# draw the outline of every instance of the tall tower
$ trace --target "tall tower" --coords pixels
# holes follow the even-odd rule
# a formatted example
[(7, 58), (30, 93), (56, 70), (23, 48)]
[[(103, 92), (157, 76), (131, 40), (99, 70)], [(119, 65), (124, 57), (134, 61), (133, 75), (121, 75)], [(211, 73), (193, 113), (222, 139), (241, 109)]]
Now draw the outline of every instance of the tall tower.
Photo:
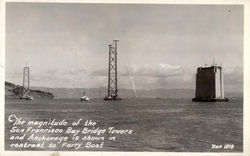
[(109, 57), (108, 74), (108, 93), (104, 100), (120, 100), (122, 99), (118, 98), (117, 74), (117, 44), (118, 40), (113, 40), (113, 42), (110, 46), (109, 44)]
[(23, 69), (23, 85), (22, 94), (22, 98), (26, 98), (30, 96), (30, 70), (28, 66), (27, 68), (27, 63), (26, 65)]

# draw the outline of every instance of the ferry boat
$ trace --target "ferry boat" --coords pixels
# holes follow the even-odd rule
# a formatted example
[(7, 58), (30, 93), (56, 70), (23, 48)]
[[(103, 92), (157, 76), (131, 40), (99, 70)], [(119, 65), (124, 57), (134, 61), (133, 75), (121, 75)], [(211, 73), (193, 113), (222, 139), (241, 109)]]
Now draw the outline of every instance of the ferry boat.
[(81, 101), (89, 101), (91, 99), (85, 95), (85, 91), (83, 94), (83, 97), (80, 98)]

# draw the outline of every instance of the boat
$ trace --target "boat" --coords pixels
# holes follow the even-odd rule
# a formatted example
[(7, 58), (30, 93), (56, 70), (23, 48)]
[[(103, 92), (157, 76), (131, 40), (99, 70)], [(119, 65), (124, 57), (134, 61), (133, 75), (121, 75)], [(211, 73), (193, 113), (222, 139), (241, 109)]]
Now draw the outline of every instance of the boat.
[(91, 99), (85, 95), (85, 91), (83, 94), (83, 97), (80, 98), (81, 101), (89, 101)]

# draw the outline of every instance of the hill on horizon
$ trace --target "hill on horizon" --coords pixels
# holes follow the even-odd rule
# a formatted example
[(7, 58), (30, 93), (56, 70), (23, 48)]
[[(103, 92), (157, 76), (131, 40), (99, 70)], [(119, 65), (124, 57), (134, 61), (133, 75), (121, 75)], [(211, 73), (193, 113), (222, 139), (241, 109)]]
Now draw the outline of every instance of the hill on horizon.
[[(56, 98), (78, 98), (82, 97), (84, 92), (85, 92), (88, 97), (93, 98), (104, 98), (107, 94), (107, 88), (103, 87), (97, 88), (59, 88), (39, 87), (30, 87), (33, 89), (37, 89), (53, 93), (55, 99)], [(195, 90), (193, 89), (189, 89), (181, 88), (179, 89), (158, 89), (144, 90), (140, 89), (136, 90), (137, 96), (137, 97), (142, 98), (190, 98), (190, 99), (194, 97), (195, 95)], [(133, 98), (135, 97), (134, 90), (130, 89), (118, 89), (118, 93), (120, 97), (125, 98)], [(236, 97), (243, 97), (243, 93), (241, 92), (225, 92), (225, 96), (229, 98)]]
[[(23, 87), (19, 85), (17, 85), (13, 83), (7, 82), (5, 80), (5, 98), (10, 99), (16, 99), (22, 96), (22, 93)], [(37, 99), (41, 99), (48, 98), (46, 99), (51, 99), (55, 96), (52, 93), (43, 91), (39, 89), (30, 89), (30, 94), (33, 98)]]
[[(85, 92), (88, 97), (93, 98), (104, 98), (107, 94), (107, 88), (103, 87), (97, 88), (57, 88), (41, 87), (31, 86), (31, 95), (35, 98), (55, 98), (60, 99), (75, 98), (79, 98), (83, 96), (83, 92)], [(141, 89), (136, 90), (137, 96), (137, 97), (142, 98), (193, 98), (195, 95), (195, 90), (193, 89), (186, 89), (182, 88), (174, 89), (164, 89), (160, 89), (143, 90)], [(17, 98), (21, 95), (22, 86), (14, 84), (15, 83), (5, 82), (5, 98)], [(119, 96), (123, 98), (134, 98), (135, 96), (134, 91), (131, 89), (118, 89), (119, 93)], [(243, 97), (243, 93), (241, 92), (225, 92), (225, 96), (229, 98), (236, 97)]]

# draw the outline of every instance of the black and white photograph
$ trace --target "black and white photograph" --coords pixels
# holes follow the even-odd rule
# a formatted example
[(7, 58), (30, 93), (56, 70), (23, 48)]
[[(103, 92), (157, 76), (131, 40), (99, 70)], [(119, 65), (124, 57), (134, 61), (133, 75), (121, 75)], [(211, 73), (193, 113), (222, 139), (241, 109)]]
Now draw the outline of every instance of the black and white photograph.
[(12, 2), (5, 2), (5, 67), (4, 88), (4, 151), (56, 151), (51, 156), (58, 156), (61, 151), (81, 152), (85, 151), (108, 152), (190, 152), (213, 153), (241, 153), (245, 151), (243, 118), (244, 90), (244, 8), (244, 4), (192, 4), (112, 3)]

